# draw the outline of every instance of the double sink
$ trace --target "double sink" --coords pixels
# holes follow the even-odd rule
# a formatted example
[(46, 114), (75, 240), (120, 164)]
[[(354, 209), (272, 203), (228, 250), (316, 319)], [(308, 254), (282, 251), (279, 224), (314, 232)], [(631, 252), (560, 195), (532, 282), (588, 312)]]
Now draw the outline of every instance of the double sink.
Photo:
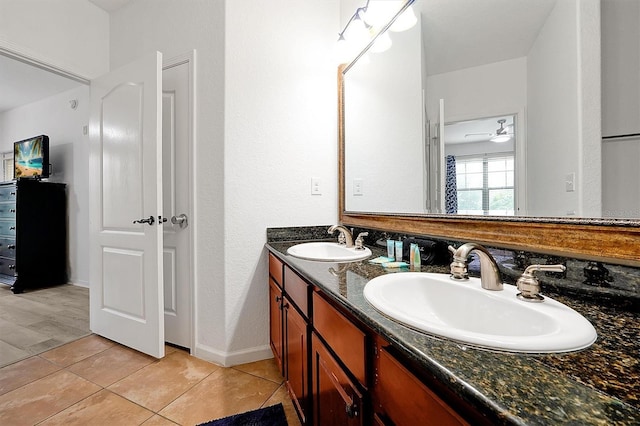
[[(364, 297), (376, 310), (391, 319), (418, 331), (452, 340), (469, 345), (493, 350), (528, 353), (555, 353), (577, 351), (588, 347), (595, 342), (597, 335), (591, 323), (575, 310), (547, 296), (539, 303), (533, 303), (516, 297), (519, 291), (514, 285), (504, 284), (499, 291), (487, 290), (479, 278), (455, 280), (446, 274), (415, 272), (403, 272), (383, 275), (369, 281), (364, 288)], [(363, 260), (372, 255), (368, 248), (348, 248), (340, 244), (329, 242), (312, 242), (295, 245), (288, 249), (288, 254), (305, 260), (335, 262), (347, 262)]]

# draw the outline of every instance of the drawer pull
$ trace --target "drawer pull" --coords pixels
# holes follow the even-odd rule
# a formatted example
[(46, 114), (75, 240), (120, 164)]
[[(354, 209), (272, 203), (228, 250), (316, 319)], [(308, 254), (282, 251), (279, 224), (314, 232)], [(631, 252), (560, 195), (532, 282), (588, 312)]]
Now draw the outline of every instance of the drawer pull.
[(12, 226), (8, 229), (11, 230), (16, 230), (16, 227), (14, 226)]
[(15, 247), (15, 244), (8, 244), (7, 247), (9, 249), (15, 249), (16, 245)]
[(9, 212), (12, 213), (16, 213), (16, 209), (10, 209)]
[(15, 196), (16, 194), (16, 192), (10, 192), (11, 197), (12, 196)]
[(15, 270), (15, 265), (11, 264), (10, 266), (9, 264), (9, 269), (11, 270)]

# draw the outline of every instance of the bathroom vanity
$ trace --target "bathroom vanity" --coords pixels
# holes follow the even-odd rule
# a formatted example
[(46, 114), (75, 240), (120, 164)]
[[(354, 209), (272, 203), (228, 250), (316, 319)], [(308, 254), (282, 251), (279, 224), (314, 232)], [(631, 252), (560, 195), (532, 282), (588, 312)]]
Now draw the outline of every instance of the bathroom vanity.
[[(493, 424), (640, 424), (637, 354), (640, 349), (638, 313), (604, 306), (561, 295), (552, 295), (588, 318), (597, 329), (598, 341), (591, 347), (576, 353), (539, 355), (499, 352), (479, 349), (414, 331), (380, 314), (364, 299), (363, 290), (368, 281), (387, 272), (379, 266), (363, 261), (341, 263), (304, 260), (287, 255), (287, 249), (300, 241), (286, 241), (281, 238), (268, 238), (271, 327), (271, 345), (302, 423), (318, 425), (397, 425), (432, 424), (436, 425)], [(422, 266), (422, 272), (448, 273), (448, 266)], [(370, 246), (375, 257), (383, 254), (383, 249)]]

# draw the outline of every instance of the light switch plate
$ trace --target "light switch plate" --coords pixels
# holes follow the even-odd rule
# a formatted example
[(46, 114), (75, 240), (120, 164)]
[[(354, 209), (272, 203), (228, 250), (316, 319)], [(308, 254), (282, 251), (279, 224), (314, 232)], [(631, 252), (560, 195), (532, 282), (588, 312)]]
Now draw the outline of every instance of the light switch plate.
[(565, 188), (566, 192), (574, 192), (575, 190), (575, 173), (570, 173), (566, 175), (565, 180)]
[(353, 180), (353, 195), (356, 196), (362, 196), (363, 194), (363, 179), (359, 178), (357, 178)]
[(321, 189), (321, 182), (320, 178), (316, 177), (312, 177), (311, 180), (311, 195), (320, 195), (322, 194)]

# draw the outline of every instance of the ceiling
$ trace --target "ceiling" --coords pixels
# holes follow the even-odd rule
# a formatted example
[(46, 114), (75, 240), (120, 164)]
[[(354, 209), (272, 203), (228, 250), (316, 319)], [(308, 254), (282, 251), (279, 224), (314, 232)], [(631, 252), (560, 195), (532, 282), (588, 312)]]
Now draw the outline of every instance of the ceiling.
[(514, 117), (512, 114), (507, 116), (500, 116), (477, 119), (466, 121), (462, 121), (446, 124), (444, 140), (445, 144), (473, 143), (478, 142), (488, 142), (491, 137), (495, 135), (497, 130), (500, 126), (498, 119), (505, 119), (505, 127), (509, 133), (513, 133)]
[[(81, 83), (5, 56), (0, 54), (0, 97), (0, 113), (67, 91), (80, 85)], [(132, 0), (87, 0), (109, 13), (119, 9)]]
[(422, 26), (427, 66), (427, 74), (431, 75), (527, 56), (542, 27), (558, 0), (417, 0), (414, 4), (415, 12), (422, 14)]
[(0, 55), (0, 94), (0, 113), (9, 110), (58, 94), (79, 86), (79, 82), (36, 67), (5, 56)]

